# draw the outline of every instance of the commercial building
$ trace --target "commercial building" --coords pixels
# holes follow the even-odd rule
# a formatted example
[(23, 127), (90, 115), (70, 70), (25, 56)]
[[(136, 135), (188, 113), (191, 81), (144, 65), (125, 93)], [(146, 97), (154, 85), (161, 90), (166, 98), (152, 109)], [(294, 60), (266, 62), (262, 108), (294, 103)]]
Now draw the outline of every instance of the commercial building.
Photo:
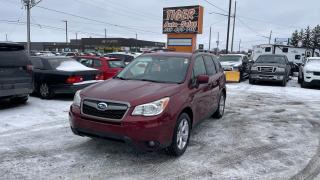
[[(42, 51), (67, 51), (96, 52), (104, 52), (125, 51), (138, 51), (142, 48), (163, 48), (167, 45), (163, 42), (159, 42), (140, 40), (135, 39), (117, 38), (83, 38), (78, 40), (72, 39), (69, 43), (57, 42), (31, 42), (31, 50)], [(25, 42), (21, 42), (21, 44), (26, 44)]]

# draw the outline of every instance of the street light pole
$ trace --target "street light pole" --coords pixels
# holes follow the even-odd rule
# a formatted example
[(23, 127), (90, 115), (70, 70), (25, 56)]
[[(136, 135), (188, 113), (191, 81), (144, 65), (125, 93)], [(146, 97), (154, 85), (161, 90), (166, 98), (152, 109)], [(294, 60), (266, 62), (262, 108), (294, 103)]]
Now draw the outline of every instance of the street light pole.
[(235, 7), (234, 11), (233, 24), (232, 40), (231, 44), (232, 42), (231, 47), (231, 52), (233, 52), (234, 40), (235, 27), (236, 17), (237, 3), (237, 1), (235, 1), (235, 5), (234, 9)]
[(209, 40), (209, 52), (211, 49), (211, 37), (212, 31), (212, 27), (210, 25), (210, 29)]
[(107, 28), (104, 29), (105, 33), (105, 38), (107, 38)]
[(6, 36), (6, 41), (8, 41), (8, 35), (6, 33), (5, 38)]
[(30, 11), (31, 7), (30, 2), (31, 4), (30, 0), (27, 0), (27, 2), (25, 1), (27, 4), (26, 3), (27, 13), (27, 52), (30, 56), (31, 46), (31, 38), (30, 23), (31, 23), (30, 20), (30, 15), (31, 17)]
[(228, 19), (227, 34), (226, 50), (226, 54), (228, 54), (229, 48), (229, 41), (230, 27), (231, 13), (232, 0), (229, 0), (229, 8)]
[(68, 21), (66, 20), (62, 21), (66, 23), (65, 24), (66, 28), (65, 27), (66, 33), (65, 31), (66, 39), (66, 44), (68, 44)]

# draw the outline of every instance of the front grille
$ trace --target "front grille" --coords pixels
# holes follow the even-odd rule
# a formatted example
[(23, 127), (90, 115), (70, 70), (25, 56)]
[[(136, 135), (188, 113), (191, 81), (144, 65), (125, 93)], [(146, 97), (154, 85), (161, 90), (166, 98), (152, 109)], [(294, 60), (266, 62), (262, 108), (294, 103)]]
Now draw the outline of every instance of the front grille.
[(260, 72), (267, 73), (271, 73), (275, 72), (276, 68), (274, 67), (258, 67), (258, 71)]
[[(124, 116), (128, 108), (128, 106), (127, 104), (117, 103), (105, 101), (91, 100), (85, 99), (82, 104), (82, 112), (83, 114), (91, 117), (95, 117), (99, 118), (117, 120), (121, 120)], [(98, 106), (99, 103), (105, 103), (107, 104), (107, 108), (103, 110), (99, 109)]]
[(314, 75), (319, 76), (320, 76), (320, 72), (314, 72)]

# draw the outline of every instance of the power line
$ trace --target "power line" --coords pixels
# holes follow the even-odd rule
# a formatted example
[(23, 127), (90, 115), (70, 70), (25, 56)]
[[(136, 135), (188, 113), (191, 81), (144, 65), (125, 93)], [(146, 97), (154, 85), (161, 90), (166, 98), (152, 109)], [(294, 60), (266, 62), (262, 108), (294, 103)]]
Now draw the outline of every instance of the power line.
[(221, 8), (218, 6), (214, 4), (207, 0), (203, 0), (212, 6), (218, 9), (227, 13), (228, 13), (228, 11), (223, 9), (224, 8)]
[(44, 9), (45, 10), (54, 12), (67, 15), (78, 18), (90, 21), (97, 22), (99, 23), (108, 25), (116, 27), (121, 28), (129, 29), (142, 32), (147, 32), (149, 33), (160, 34), (157, 32), (146, 30), (135, 28), (128, 26), (120, 25), (107, 22), (94, 19), (85, 17), (78, 15), (57, 10), (48, 8), (46, 7), (40, 6), (36, 6), (36, 8)]

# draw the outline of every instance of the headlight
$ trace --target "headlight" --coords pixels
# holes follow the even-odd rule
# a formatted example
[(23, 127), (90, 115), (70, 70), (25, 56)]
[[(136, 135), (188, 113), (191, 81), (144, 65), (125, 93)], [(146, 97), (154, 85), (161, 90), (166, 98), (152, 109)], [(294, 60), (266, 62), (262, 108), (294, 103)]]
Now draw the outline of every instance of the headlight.
[(134, 112), (133, 110), (132, 115), (134, 115), (139, 116), (137, 115), (146, 116), (155, 116), (161, 114), (165, 109), (168, 104), (170, 98), (167, 97), (167, 98), (160, 99), (160, 100), (145, 104), (141, 105), (135, 107)]
[(276, 72), (285, 72), (285, 68), (278, 68), (277, 67)]
[(251, 67), (251, 71), (257, 71), (258, 69), (258, 67)]
[(81, 90), (80, 90), (76, 92), (74, 98), (73, 105), (78, 106), (80, 107), (81, 101), (81, 97), (80, 96)]

